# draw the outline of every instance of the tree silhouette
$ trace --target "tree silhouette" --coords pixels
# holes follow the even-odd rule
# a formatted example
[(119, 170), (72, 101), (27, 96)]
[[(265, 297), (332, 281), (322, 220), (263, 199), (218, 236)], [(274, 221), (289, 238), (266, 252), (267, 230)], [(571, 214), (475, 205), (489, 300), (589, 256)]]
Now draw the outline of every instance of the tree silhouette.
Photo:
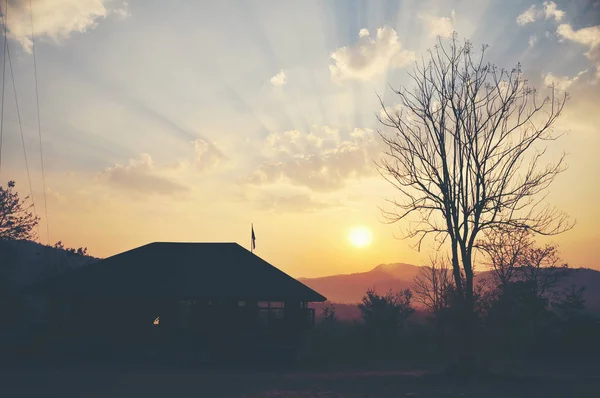
[(362, 302), (357, 305), (363, 318), (368, 336), (375, 349), (380, 352), (390, 351), (394, 345), (398, 343), (398, 338), (400, 333), (404, 328), (406, 320), (415, 312), (411, 305), (412, 293), (409, 288), (396, 293), (390, 291), (384, 296), (378, 295), (373, 289), (369, 289), (363, 297)]
[(87, 247), (81, 247), (77, 248), (77, 249), (64, 246), (63, 242), (61, 241), (56, 242), (52, 247), (56, 249), (63, 250), (68, 253), (71, 254), (79, 255), (83, 256), (87, 255)]
[(15, 181), (9, 181), (6, 189), (0, 185), (0, 240), (16, 240), (33, 239), (35, 236), (35, 229), (40, 219), (29, 211), (33, 205), (27, 205), (28, 196), (21, 200), (18, 193), (14, 191)]
[(500, 290), (503, 290), (510, 282), (514, 281), (519, 267), (523, 265), (527, 252), (533, 248), (534, 243), (530, 232), (526, 230), (497, 229), (485, 231), (483, 239), (478, 244), (478, 248), (486, 255), (482, 265), (488, 266)]
[(484, 62), (486, 47), (476, 56), (469, 41), (459, 44), (455, 33), (447, 46), (441, 40), (429, 53), (428, 59), (416, 64), (411, 76), (415, 88), (394, 90), (401, 110), (392, 114), (380, 98), (383, 116), (377, 118), (387, 129), (379, 132), (387, 149), (383, 158), (377, 163), (382, 176), (399, 191), (400, 197), (389, 201), (393, 208), (382, 211), (388, 222), (409, 221), (409, 228), (403, 237), (416, 239), (416, 245), (419, 250), (424, 239), (431, 234), (440, 245), (449, 240), (453, 276), (456, 292), (462, 303), (462, 343), (463, 360), (471, 365), (474, 318), (474, 284), (473, 257), (479, 235), (489, 230), (508, 228), (548, 235), (557, 234), (573, 227), (565, 213), (543, 204), (544, 192), (565, 168), (563, 155), (555, 164), (542, 165), (545, 150), (538, 147), (546, 141), (556, 139), (551, 127), (562, 111), (568, 97), (566, 93), (560, 97), (552, 86), (548, 96), (539, 101), (536, 90), (529, 86), (519, 65), (509, 71)]
[(414, 295), (415, 301), (421, 304), (436, 317), (448, 304), (448, 294), (450, 286), (452, 282), (451, 272), (446, 260), (438, 258), (432, 258), (427, 265), (422, 266), (413, 281), (412, 290)]

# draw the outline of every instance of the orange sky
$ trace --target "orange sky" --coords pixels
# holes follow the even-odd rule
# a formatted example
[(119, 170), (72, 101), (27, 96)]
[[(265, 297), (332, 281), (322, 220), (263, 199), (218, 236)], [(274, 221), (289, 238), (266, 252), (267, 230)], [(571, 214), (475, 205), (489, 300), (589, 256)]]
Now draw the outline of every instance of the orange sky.
[[(91, 255), (103, 257), (154, 241), (233, 241), (248, 248), (251, 222), (256, 226), (257, 254), (295, 277), (366, 271), (380, 263), (399, 262), (421, 264), (433, 249), (429, 241), (420, 254), (409, 247), (413, 242), (394, 239), (404, 225), (385, 225), (378, 209), (395, 192), (377, 173), (373, 162), (383, 151), (377, 135), (378, 92), (391, 107), (397, 103), (387, 85), (410, 85), (406, 68), (435, 43), (436, 36), (447, 37), (454, 29), (477, 45), (490, 43), (489, 60), (508, 68), (520, 61), (530, 82), (538, 88), (555, 81), (573, 97), (555, 128), (566, 135), (549, 147), (549, 162), (567, 151), (569, 168), (552, 187), (548, 200), (578, 221), (575, 229), (552, 239), (572, 266), (599, 268), (599, 161), (600, 91), (600, 27), (585, 7), (558, 2), (549, 12), (543, 2), (521, 5), (501, 1), (477, 2), (440, 1), (369, 3), (364, 10), (350, 3), (292, 2), (257, 3), (231, 2), (172, 4), (92, 0), (34, 1), (36, 45), (48, 215), (44, 211), (28, 2), (11, 2), (8, 21), (10, 49), (36, 209), (42, 218), (40, 238), (43, 243), (61, 241), (70, 246), (87, 246)], [(0, 185), (13, 178), (23, 196), (30, 191), (12, 86), (7, 85)], [(361, 225), (373, 230), (373, 243), (363, 249), (350, 246), (347, 237), (350, 228)]]

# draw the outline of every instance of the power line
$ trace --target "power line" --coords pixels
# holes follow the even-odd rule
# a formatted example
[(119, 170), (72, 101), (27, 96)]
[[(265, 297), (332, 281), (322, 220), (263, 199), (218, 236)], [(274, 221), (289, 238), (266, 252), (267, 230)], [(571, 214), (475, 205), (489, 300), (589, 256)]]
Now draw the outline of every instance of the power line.
[[(6, 46), (7, 53), (9, 65), (9, 69), (11, 74), (13, 88), (18, 120), (24, 156), (27, 172), (28, 179), (31, 198), (35, 217), (37, 218), (37, 214), (31, 180), (30, 172), (26, 150), (25, 143), (24, 135), (23, 131), (17, 94), (15, 81), (10, 54), (10, 50), (8, 46)], [(39, 237), (39, 225), (38, 223), (37, 229), (38, 239)]]
[(2, 156), (3, 136), (4, 114), (4, 104), (5, 72), (6, 67), (7, 45), (7, 24), (8, 4), (8, 0), (6, 0), (5, 7), (6, 15), (2, 12), (0, 3), (0, 13), (2, 14), (3, 32), (4, 42), (3, 57), (2, 80), (2, 91), (0, 118), (0, 174), (1, 176), (2, 162)]
[(42, 140), (41, 125), (39, 101), (39, 96), (37, 72), (37, 67), (35, 45), (34, 25), (32, 7), (32, 1), (29, 0), (30, 11), (31, 27), (32, 52), (33, 56), (34, 70), (35, 81), (36, 101), (37, 117), (40, 151), (41, 171), (42, 175), (43, 193), (46, 223), (47, 241), (48, 245), (50, 245), (50, 238), (49, 223), (47, 202), (47, 198), (45, 178), (45, 173)]

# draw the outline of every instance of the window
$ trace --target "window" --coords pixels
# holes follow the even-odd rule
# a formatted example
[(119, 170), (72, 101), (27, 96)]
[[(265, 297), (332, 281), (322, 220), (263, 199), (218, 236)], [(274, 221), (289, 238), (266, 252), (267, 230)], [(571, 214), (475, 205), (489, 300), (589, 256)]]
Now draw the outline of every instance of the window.
[(282, 308), (284, 307), (284, 303), (282, 302), (273, 302), (261, 301), (263, 302), (259, 302), (258, 305), (261, 308)]
[(241, 301), (241, 300), (237, 302), (238, 307), (245, 307), (246, 303), (245, 301)]

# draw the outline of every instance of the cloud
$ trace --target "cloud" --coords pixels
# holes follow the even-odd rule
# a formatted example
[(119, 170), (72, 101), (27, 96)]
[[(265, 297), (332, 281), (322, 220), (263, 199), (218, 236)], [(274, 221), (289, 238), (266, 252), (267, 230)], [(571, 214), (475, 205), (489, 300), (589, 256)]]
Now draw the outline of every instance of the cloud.
[(285, 72), (281, 69), (280, 72), (271, 78), (270, 81), (273, 86), (280, 87), (286, 84), (287, 82), (287, 78)]
[[(595, 65), (596, 71), (595, 75), (596, 80), (600, 80), (600, 25), (592, 26), (575, 30), (570, 24), (564, 23), (558, 26), (556, 32), (561, 39), (575, 42), (588, 47), (588, 51), (584, 54)], [(524, 25), (530, 23), (543, 16), (547, 19), (553, 19), (559, 23), (566, 15), (564, 11), (559, 9), (554, 1), (545, 1), (541, 9), (533, 5), (517, 18), (517, 23)], [(557, 79), (559, 86), (563, 86), (567, 87), (575, 81), (565, 77), (558, 77), (548, 74), (553, 78)], [(529, 41), (530, 48), (534, 45), (538, 38), (532, 41), (533, 35)], [(546, 37), (549, 37), (550, 34), (547, 30)], [(578, 78), (581, 73), (574, 78)]]
[(113, 187), (145, 194), (157, 194), (170, 195), (188, 191), (188, 188), (174, 181), (156, 168), (150, 155), (146, 154), (141, 154), (139, 159), (131, 159), (128, 165), (123, 165), (117, 164), (107, 168), (99, 174), (99, 179)]
[(560, 24), (557, 29), (557, 33), (562, 37), (569, 40), (588, 46), (592, 49), (600, 45), (600, 25), (583, 28), (579, 30), (573, 30), (572, 26), (568, 24)]
[(552, 1), (545, 1), (544, 4), (544, 10), (545, 18), (548, 19), (554, 18), (557, 22), (562, 20), (562, 19), (565, 15), (564, 11), (558, 9), (556, 4)]
[(332, 80), (339, 83), (344, 80), (351, 79), (367, 81), (383, 74), (390, 68), (399, 68), (404, 67), (417, 58), (414, 51), (404, 50), (395, 30), (389, 27), (378, 28), (376, 35), (372, 37), (367, 29), (361, 29), (359, 33), (359, 41), (352, 46), (339, 48), (331, 54), (331, 58), (335, 61), (335, 64), (329, 66)]
[(221, 162), (226, 161), (226, 157), (215, 146), (215, 145), (205, 140), (198, 138), (193, 143), (195, 155), (194, 160), (194, 165), (202, 171), (215, 169)]
[(252, 203), (257, 209), (267, 211), (273, 213), (311, 213), (344, 208), (348, 206), (348, 202), (341, 200), (338, 192), (326, 193), (316, 193), (306, 187), (290, 184), (286, 182), (277, 182), (275, 183), (267, 183), (259, 185), (246, 185), (243, 192), (235, 197), (238, 201), (245, 203)]
[(519, 25), (523, 26), (527, 24), (532, 23), (536, 20), (537, 12), (536, 7), (537, 6), (533, 5), (528, 8), (528, 9), (518, 16), (516, 20)]
[(427, 27), (430, 36), (438, 37), (437, 36), (446, 38), (450, 37), (454, 31), (455, 11), (453, 10), (450, 17), (437, 17), (429, 14), (423, 15), (419, 15), (419, 18), (424, 21)]
[(580, 72), (572, 78), (565, 76), (556, 76), (551, 73), (547, 73), (544, 77), (544, 83), (548, 86), (552, 86), (554, 85), (561, 90), (565, 90), (579, 79), (581, 75), (587, 73), (587, 70), (585, 70)]
[(534, 35), (532, 36), (530, 36), (528, 43), (530, 48), (534, 47), (538, 40), (538, 37)]
[(131, 16), (131, 14), (129, 11), (129, 4), (127, 1), (123, 1), (120, 6), (117, 6), (111, 9), (109, 13), (117, 16), (121, 18), (121, 19), (125, 19)]
[(519, 25), (523, 26), (527, 24), (535, 22), (539, 18), (543, 16), (547, 19), (553, 19), (558, 22), (562, 20), (565, 15), (564, 11), (558, 9), (556, 4), (552, 1), (545, 1), (542, 8), (535, 5), (530, 6), (530, 7), (517, 17), (516, 21)]
[(583, 28), (575, 31), (570, 24), (560, 24), (557, 29), (557, 33), (561, 38), (575, 42), (588, 47), (588, 51), (584, 55), (593, 62), (596, 68), (596, 79), (600, 79), (600, 25)]
[(369, 129), (355, 129), (349, 133), (347, 139), (340, 139), (340, 133), (336, 130), (325, 126), (306, 133), (295, 130), (287, 131), (283, 133), (272, 133), (266, 138), (263, 152), (266, 158), (246, 180), (249, 184), (260, 185), (286, 182), (298, 186), (303, 186), (318, 192), (332, 192), (345, 186), (349, 180), (369, 176), (375, 174), (376, 170), (372, 160), (381, 152), (381, 143), (375, 139), (375, 133)]
[[(32, 3), (35, 38), (46, 38), (58, 43), (67, 39), (75, 32), (83, 33), (96, 27), (99, 20), (113, 14), (122, 17), (128, 17), (128, 3), (108, 0), (37, 0)], [(8, 3), (7, 29), (11, 38), (19, 42), (25, 51), (30, 53), (32, 49), (31, 30), (31, 16), (28, 0), (16, 0)]]
[(301, 193), (283, 194), (264, 194), (257, 198), (254, 202), (258, 207), (274, 213), (288, 213), (292, 212), (301, 213), (311, 213), (328, 209), (342, 207), (341, 205), (320, 200), (308, 194)]
[(386, 121), (389, 117), (393, 117), (394, 119), (399, 118), (401, 112), (403, 108), (402, 104), (397, 104), (391, 107), (386, 107), (380, 110), (380, 117)]

